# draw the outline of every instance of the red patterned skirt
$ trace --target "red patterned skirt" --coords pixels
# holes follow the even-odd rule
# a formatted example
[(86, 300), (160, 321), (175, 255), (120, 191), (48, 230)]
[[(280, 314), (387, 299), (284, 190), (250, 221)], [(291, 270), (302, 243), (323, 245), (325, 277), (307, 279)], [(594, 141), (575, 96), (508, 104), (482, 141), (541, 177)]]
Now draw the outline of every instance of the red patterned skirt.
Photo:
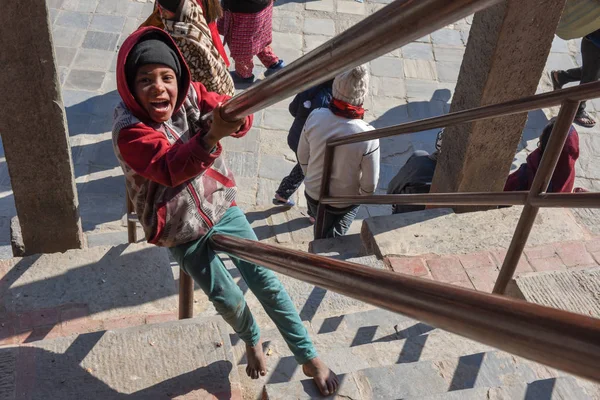
[(229, 48), (232, 58), (244, 59), (251, 58), (257, 54), (272, 42), (272, 18), (273, 6), (272, 2), (268, 7), (257, 13), (234, 13), (224, 10), (223, 17), (218, 20), (218, 29), (220, 34), (224, 36), (224, 42)]

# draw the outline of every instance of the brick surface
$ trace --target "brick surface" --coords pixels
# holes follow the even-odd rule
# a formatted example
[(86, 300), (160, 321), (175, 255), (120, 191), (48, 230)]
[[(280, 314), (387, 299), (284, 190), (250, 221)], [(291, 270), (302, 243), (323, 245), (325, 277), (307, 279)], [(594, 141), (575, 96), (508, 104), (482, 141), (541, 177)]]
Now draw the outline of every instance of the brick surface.
[(33, 329), (34, 327), (47, 325), (51, 324), (55, 324), (59, 322), (59, 313), (57, 309), (40, 309), (42, 310), (37, 310), (23, 313), (18, 315), (18, 329), (21, 331)]
[(145, 323), (148, 324), (162, 323), (164, 322), (173, 321), (178, 319), (177, 313), (175, 312), (171, 312), (167, 313), (156, 314), (146, 315), (145, 318)]
[(420, 276), (429, 275), (429, 271), (425, 263), (424, 259), (417, 257), (387, 257), (387, 263), (393, 271), (414, 276)]
[(600, 264), (600, 251), (595, 251), (597, 252), (592, 252), (590, 253), (594, 259), (595, 259), (596, 263)]
[(467, 254), (463, 255), (459, 255), (459, 259), (465, 269), (484, 267), (491, 268), (495, 269), (496, 265), (493, 261), (489, 252), (480, 252), (482, 253)]
[(494, 267), (487, 266), (485, 267), (480, 267), (467, 269), (466, 272), (471, 282), (476, 290), (491, 293), (498, 275), (498, 270)]
[(570, 243), (560, 243), (555, 246), (557, 254), (561, 258), (563, 262), (567, 267), (584, 266), (594, 265), (595, 262), (591, 255), (587, 252), (586, 248), (585, 243), (581, 242), (572, 242)]
[(594, 239), (596, 240), (589, 241), (585, 243), (587, 251), (591, 253), (598, 252), (600, 252), (600, 239)]
[(538, 258), (530, 260), (529, 261), (534, 269), (534, 270), (539, 272), (542, 271), (549, 271), (562, 270), (566, 269), (566, 266), (558, 255), (546, 258)]
[(539, 246), (531, 248), (526, 248), (523, 253), (527, 256), (528, 260), (553, 257), (556, 253), (554, 245), (550, 244), (548, 245)]
[[(528, 272), (532, 272), (534, 271), (532, 267), (525, 256), (522, 255), (517, 265), (516, 272), (524, 273)], [(500, 269), (506, 256), (507, 250), (496, 250), (491, 252), (492, 256), (497, 265), (498, 269)]]
[(128, 315), (121, 317), (115, 318), (102, 321), (102, 324), (105, 330), (112, 330), (129, 327), (143, 325), (145, 322), (145, 317), (142, 315)]
[(427, 264), (431, 272), (434, 279), (443, 282), (448, 282), (469, 281), (468, 277), (458, 258), (454, 257), (441, 257), (437, 258), (433, 258), (427, 259)]
[(454, 282), (450, 282), (451, 285), (457, 286), (469, 289), (475, 289), (475, 288), (472, 283), (468, 278), (467, 280), (463, 280)]

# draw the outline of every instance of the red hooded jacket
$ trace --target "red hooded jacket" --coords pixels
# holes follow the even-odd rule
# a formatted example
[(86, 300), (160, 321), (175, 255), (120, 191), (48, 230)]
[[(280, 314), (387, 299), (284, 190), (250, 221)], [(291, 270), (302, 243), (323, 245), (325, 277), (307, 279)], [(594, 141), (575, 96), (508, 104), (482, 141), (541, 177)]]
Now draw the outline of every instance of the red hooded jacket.
[[(162, 30), (154, 27), (145, 27), (135, 32), (126, 39), (119, 52), (117, 62), (117, 85), (122, 101), (115, 109), (113, 121), (113, 146), (126, 178), (126, 185), (148, 242), (170, 247), (202, 237), (210, 227), (218, 222), (228, 208), (233, 204), (237, 190), (232, 173), (227, 168), (221, 156), (222, 149), (219, 143), (211, 153), (203, 149), (201, 137), (206, 133), (201, 124), (201, 116), (211, 111), (218, 103), (227, 100), (229, 96), (208, 92), (200, 82), (190, 82), (190, 73), (183, 57), (170, 36)], [(182, 68), (181, 80), (178, 84), (178, 99), (171, 120), (164, 123), (157, 123), (151, 120), (146, 112), (135, 99), (128, 86), (125, 71), (125, 64), (130, 51), (143, 36), (151, 33), (158, 33), (178, 54)], [(251, 128), (252, 116), (248, 116), (239, 131), (233, 137), (241, 137)]]

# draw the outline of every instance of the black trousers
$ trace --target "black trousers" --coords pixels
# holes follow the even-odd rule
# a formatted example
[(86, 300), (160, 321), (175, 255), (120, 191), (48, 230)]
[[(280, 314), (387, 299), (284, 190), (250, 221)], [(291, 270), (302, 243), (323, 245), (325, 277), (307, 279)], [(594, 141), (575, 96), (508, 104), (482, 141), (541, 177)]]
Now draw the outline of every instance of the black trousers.
[[(582, 63), (582, 67), (575, 68), (564, 71), (558, 71), (558, 82), (562, 85), (572, 82), (578, 81), (582, 84), (596, 81), (600, 79), (600, 48), (595, 45), (592, 41), (584, 37), (581, 43)], [(585, 110), (586, 102), (582, 101), (579, 108), (579, 112)]]

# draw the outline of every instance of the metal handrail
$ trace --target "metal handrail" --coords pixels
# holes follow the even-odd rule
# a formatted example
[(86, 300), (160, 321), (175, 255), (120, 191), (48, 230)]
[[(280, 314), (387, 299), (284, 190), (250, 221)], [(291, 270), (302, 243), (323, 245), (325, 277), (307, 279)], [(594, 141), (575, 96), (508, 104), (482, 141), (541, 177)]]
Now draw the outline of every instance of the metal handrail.
[[(600, 193), (545, 193), (549, 184), (577, 110), (580, 101), (600, 95), (600, 82), (593, 82), (566, 89), (558, 90), (492, 105), (485, 106), (370, 131), (330, 140), (326, 144), (323, 170), (315, 230), (317, 239), (323, 237), (325, 208), (328, 205), (357, 204), (395, 204), (449, 206), (472, 205), (490, 206), (511, 205), (525, 205), (494, 287), (493, 293), (503, 293), (513, 276), (540, 207), (577, 207), (600, 208)], [(561, 103), (561, 108), (530, 190), (526, 192), (462, 193), (445, 193), (351, 196), (329, 196), (329, 187), (335, 147), (348, 144), (405, 134), (530, 111), (536, 109), (554, 106)]]
[(286, 275), (306, 282), (424, 322), (433, 326), (474, 340), (531, 360), (586, 378), (600, 382), (600, 320), (586, 316), (505, 297), (481, 292), (384, 270), (379, 270), (348, 262), (221, 234), (214, 234), (209, 238), (212, 248), (249, 262), (256, 263)]
[(292, 63), (290, 65), (232, 98), (225, 103), (221, 112), (223, 118), (230, 121), (242, 118), (334, 77), (339, 73), (379, 57), (462, 18), (500, 2), (500, 0), (396, 0)]

